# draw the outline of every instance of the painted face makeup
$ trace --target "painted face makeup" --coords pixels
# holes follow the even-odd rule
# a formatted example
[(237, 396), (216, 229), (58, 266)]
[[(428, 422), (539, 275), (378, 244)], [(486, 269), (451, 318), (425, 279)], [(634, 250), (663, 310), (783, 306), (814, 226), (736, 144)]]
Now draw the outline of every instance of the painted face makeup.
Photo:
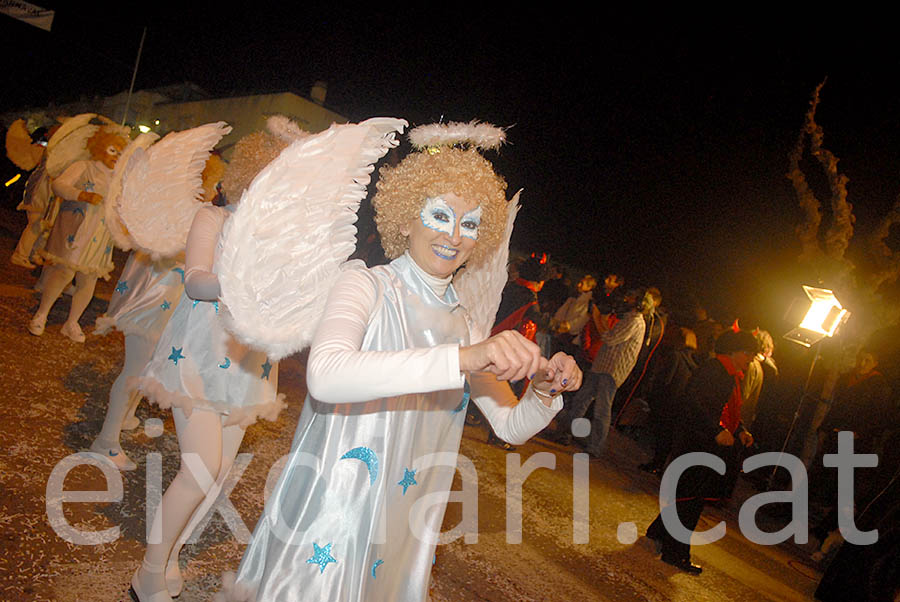
[(478, 230), (481, 222), (482, 210), (481, 206), (479, 206), (474, 209), (465, 213), (460, 220), (460, 235), (473, 240), (477, 240), (478, 236)]
[(409, 252), (419, 266), (433, 276), (444, 277), (450, 275), (467, 260), (476, 244), (482, 213), (481, 208), (451, 193), (427, 199), (417, 219), (412, 220), (404, 233), (409, 237)]
[[(420, 213), (420, 217), (424, 226), (452, 237), (457, 224), (457, 216), (453, 209), (443, 197), (434, 197), (427, 200)], [(459, 221), (460, 236), (477, 241), (479, 227), (481, 222), (482, 208), (479, 206), (465, 213)]]
[(114, 168), (123, 149), (115, 144), (112, 144), (107, 147), (104, 154), (100, 160), (104, 165), (110, 169)]

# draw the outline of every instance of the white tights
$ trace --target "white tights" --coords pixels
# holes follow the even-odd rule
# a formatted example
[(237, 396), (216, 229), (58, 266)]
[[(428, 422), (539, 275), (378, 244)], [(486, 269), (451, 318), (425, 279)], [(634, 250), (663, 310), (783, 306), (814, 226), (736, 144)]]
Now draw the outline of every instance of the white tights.
[(13, 255), (25, 260), (30, 260), (33, 254), (34, 248), (42, 233), (42, 227), (41, 222), (43, 214), (39, 212), (26, 211), (27, 215), (28, 223), (21, 235)]
[(223, 426), (223, 417), (212, 411), (195, 409), (188, 418), (180, 408), (173, 408), (173, 414), (182, 461), (179, 470), (164, 494), (158, 511), (154, 518), (151, 533), (159, 533), (161, 520), (161, 541), (148, 543), (142, 568), (137, 577), (142, 581), (142, 590), (146, 592), (165, 591), (165, 567), (170, 558), (176, 559), (181, 546), (190, 536), (191, 532), (215, 501), (237, 454), (245, 429), (237, 425)]
[(44, 267), (45, 275), (40, 304), (35, 317), (45, 320), (54, 304), (71, 281), (75, 278), (75, 291), (73, 295), (69, 315), (67, 321), (77, 323), (92, 299), (98, 276), (76, 271), (70, 268), (59, 265), (53, 265)]
[(124, 422), (128, 416), (133, 415), (135, 409), (141, 398), (141, 394), (137, 389), (128, 389), (128, 381), (139, 376), (142, 370), (151, 361), (155, 347), (155, 342), (149, 341), (146, 337), (135, 334), (125, 334), (125, 358), (122, 370), (110, 389), (108, 408), (102, 428), (97, 438), (97, 442), (105, 448), (118, 449), (121, 431)]

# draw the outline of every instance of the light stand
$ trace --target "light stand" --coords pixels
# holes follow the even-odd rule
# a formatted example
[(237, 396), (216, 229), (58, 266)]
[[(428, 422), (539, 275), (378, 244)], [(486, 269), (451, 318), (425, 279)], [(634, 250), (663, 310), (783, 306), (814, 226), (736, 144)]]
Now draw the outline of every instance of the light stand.
[[(833, 337), (839, 326), (849, 318), (850, 312), (843, 308), (830, 290), (805, 286), (803, 288), (810, 301), (810, 306), (798, 327), (785, 334), (784, 338), (808, 348), (825, 338)], [(807, 397), (810, 384), (816, 363), (821, 358), (817, 347), (800, 399), (795, 411), (791, 424), (780, 451), (778, 459), (767, 482), (767, 489), (771, 491), (777, 471), (801, 413), (803, 403)]]

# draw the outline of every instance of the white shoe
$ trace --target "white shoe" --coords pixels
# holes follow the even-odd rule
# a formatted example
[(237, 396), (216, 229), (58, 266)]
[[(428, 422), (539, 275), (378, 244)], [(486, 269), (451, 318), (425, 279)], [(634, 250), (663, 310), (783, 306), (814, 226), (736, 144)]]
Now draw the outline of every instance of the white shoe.
[(183, 589), (184, 583), (177, 557), (170, 560), (167, 565), (165, 575), (167, 590), (170, 596), (174, 598), (179, 596)]
[(20, 256), (14, 253), (10, 258), (10, 262), (15, 265), (29, 269), (33, 269), (37, 267), (37, 266), (26, 258)]
[(76, 343), (85, 343), (86, 337), (77, 322), (66, 321), (61, 329), (60, 333)]
[(112, 462), (119, 470), (124, 471), (136, 470), (137, 466), (125, 453), (120, 447), (107, 447), (96, 441), (89, 448), (90, 451), (100, 455)]
[(41, 336), (44, 332), (47, 318), (39, 316), (34, 316), (28, 325), (28, 331), (33, 335), (37, 336)]
[(131, 580), (131, 586), (129, 590), (129, 595), (134, 602), (173, 602), (172, 598), (166, 590), (163, 590), (152, 593), (143, 591), (141, 585), (141, 581), (139, 577), (142, 567), (135, 572)]
[(133, 430), (139, 427), (141, 423), (140, 419), (133, 415), (131, 415), (123, 421), (122, 430), (129, 431)]

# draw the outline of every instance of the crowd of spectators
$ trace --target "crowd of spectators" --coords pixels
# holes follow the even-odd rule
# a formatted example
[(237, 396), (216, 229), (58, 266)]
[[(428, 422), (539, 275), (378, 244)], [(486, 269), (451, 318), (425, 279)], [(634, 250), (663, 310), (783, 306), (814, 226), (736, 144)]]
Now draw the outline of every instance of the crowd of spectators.
[[(541, 255), (512, 262), (495, 329), (515, 328), (539, 344), (548, 355), (560, 349), (576, 357), (585, 373), (582, 389), (566, 396), (566, 406), (543, 436), (562, 445), (580, 447), (595, 460), (602, 458), (609, 428), (619, 428), (646, 445), (651, 459), (636, 466), (642, 471), (660, 478), (670, 461), (689, 451), (706, 451), (722, 457), (728, 469), (723, 477), (704, 467), (683, 475), (678, 488), (679, 515), (690, 530), (696, 523), (705, 504), (733, 509), (732, 499), (741, 478), (753, 489), (773, 488), (773, 480), (760, 472), (742, 474), (743, 459), (758, 452), (785, 450), (800, 455), (809, 471), (812, 512), (807, 526), (818, 548), (810, 560), (830, 568), (823, 582), (840, 593), (842, 578), (846, 588), (858, 588), (858, 571), (879, 565), (896, 579), (900, 572), (900, 488), (897, 484), (900, 435), (900, 387), (880, 370), (887, 352), (884, 344), (863, 343), (855, 368), (824, 387), (808, 381), (801, 392), (785, 386), (774, 356), (776, 348), (772, 334), (760, 328), (742, 331), (737, 322), (716, 322), (699, 303), (667, 313), (659, 287), (627, 285), (622, 273), (568, 274)], [(882, 460), (877, 470), (855, 470), (856, 516), (867, 524), (880, 524), (893, 544), (881, 542), (875, 563), (872, 548), (862, 552), (851, 545), (833, 546), (839, 538), (836, 469), (823, 467), (823, 455), (836, 453), (838, 431), (853, 431), (856, 453), (877, 453)], [(673, 541), (656, 520), (646, 535), (657, 547), (663, 561), (694, 575), (703, 570), (690, 559), (690, 546)], [(804, 413), (804, 420), (786, 418), (785, 408), (793, 408), (795, 396), (820, 407), (818, 414)], [(590, 418), (590, 432), (572, 428), (576, 418)], [(790, 479), (778, 478), (774, 488), (791, 489)], [(816, 595), (829, 600), (827, 588)], [(884, 557), (892, 558), (884, 568)]]

